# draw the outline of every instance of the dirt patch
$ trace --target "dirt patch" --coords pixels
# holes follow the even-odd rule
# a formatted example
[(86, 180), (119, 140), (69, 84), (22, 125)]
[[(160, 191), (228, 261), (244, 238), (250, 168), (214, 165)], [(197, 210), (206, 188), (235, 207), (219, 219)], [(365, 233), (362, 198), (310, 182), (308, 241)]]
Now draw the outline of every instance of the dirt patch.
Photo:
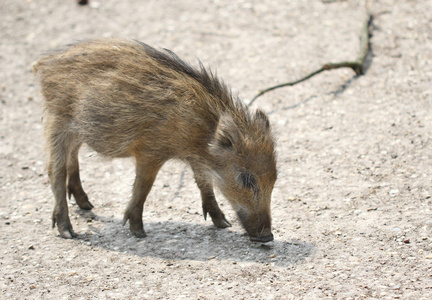
[(71, 201), (70, 216), (78, 238), (69, 241), (59, 238), (50, 221), (53, 200), (44, 166), (40, 95), (31, 70), (32, 63), (45, 52), (77, 40), (105, 36), (137, 39), (152, 45), (168, 48), (195, 64), (198, 58), (211, 67), (244, 99), (251, 99), (260, 88), (296, 79), (327, 62), (353, 59), (358, 51), (358, 36), (365, 16), (363, 1), (200, 1), (90, 1), (90, 6), (79, 6), (73, 1), (4, 0), (0, 5), (0, 295), (6, 299), (179, 299), (320, 299), (327, 298), (344, 299), (375, 298), (428, 299), (432, 297), (432, 232), (431, 145), (432, 27), (430, 17), (432, 3), (425, 1), (373, 1), (367, 6), (374, 15), (371, 64), (365, 75), (357, 78), (350, 69), (324, 73), (300, 85), (275, 91), (265, 95), (254, 104), (266, 110), (277, 133), (279, 178), (274, 191), (272, 208), (275, 242), (269, 248), (249, 242), (228, 203), (219, 195), (221, 207), (234, 227), (222, 231), (203, 220), (199, 193), (190, 170), (180, 163), (170, 162), (161, 170), (145, 206), (144, 220), (148, 238), (135, 239), (120, 222), (130, 195), (135, 169), (131, 160), (104, 161), (88, 148), (80, 153), (83, 185), (95, 207), (92, 212), (83, 212)]

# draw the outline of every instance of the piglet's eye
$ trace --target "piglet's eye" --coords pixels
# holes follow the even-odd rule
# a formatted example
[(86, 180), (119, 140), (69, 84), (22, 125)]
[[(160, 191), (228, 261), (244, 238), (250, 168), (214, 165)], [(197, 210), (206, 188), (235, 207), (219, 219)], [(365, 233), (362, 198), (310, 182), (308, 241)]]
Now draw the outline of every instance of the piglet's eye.
[(257, 188), (257, 184), (256, 179), (251, 173), (244, 172), (239, 174), (238, 180), (241, 186), (245, 189), (251, 189), (255, 190)]

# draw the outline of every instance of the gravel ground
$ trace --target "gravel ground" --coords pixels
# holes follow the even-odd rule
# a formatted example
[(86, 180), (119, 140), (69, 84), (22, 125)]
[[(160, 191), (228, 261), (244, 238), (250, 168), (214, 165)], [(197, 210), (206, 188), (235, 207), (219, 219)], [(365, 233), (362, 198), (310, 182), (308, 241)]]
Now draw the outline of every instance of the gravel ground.
[[(384, 0), (370, 1), (225, 1), (170, 1), (106, 0), (79, 7), (73, 0), (1, 0), (0, 8), (0, 298), (9, 299), (432, 299), (432, 189), (431, 185), (432, 75), (432, 2)], [(130, 195), (134, 174), (133, 162), (127, 159), (107, 161), (86, 147), (80, 153), (83, 185), (95, 207), (92, 212), (83, 212), (71, 201), (70, 216), (78, 238), (71, 240), (60, 239), (50, 220), (53, 201), (44, 165), (41, 96), (31, 70), (32, 63), (45, 52), (78, 40), (99, 37), (116, 37), (141, 40), (153, 46), (169, 48), (196, 66), (198, 58), (216, 71), (246, 102), (264, 87), (297, 79), (325, 63), (353, 59), (358, 55), (360, 29), (365, 18), (365, 6), (373, 15), (371, 43), (373, 55), (365, 75), (356, 78), (349, 68), (323, 73), (299, 85), (270, 92), (257, 100), (254, 105), (268, 112), (277, 137), (279, 177), (273, 194), (272, 211), (275, 242), (265, 247), (249, 242), (228, 203), (219, 195), (219, 203), (234, 227), (221, 230), (203, 219), (199, 193), (190, 170), (180, 163), (170, 162), (162, 168), (146, 203), (144, 217), (147, 239), (136, 239), (120, 222)]]

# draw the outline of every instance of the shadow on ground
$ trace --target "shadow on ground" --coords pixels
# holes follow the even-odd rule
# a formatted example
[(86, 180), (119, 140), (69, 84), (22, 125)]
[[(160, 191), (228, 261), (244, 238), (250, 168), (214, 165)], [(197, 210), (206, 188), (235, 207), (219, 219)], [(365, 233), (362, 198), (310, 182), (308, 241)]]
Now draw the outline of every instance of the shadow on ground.
[(214, 259), (241, 262), (252, 262), (282, 266), (287, 266), (300, 263), (307, 257), (314, 253), (315, 248), (312, 244), (294, 240), (288, 241), (278, 240), (275, 233), (276, 239), (269, 244), (254, 243), (242, 232), (233, 231), (229, 229), (219, 229), (212, 225), (207, 226), (185, 222), (168, 221), (145, 223), (145, 229), (148, 237), (140, 239), (133, 236), (129, 233), (128, 224), (122, 227), (121, 220), (98, 216), (91, 212), (80, 211), (81, 217), (93, 220), (88, 225), (89, 230), (83, 234), (76, 232), (79, 234), (77, 239), (83, 241), (86, 245), (103, 248), (112, 251), (127, 253), (143, 257), (156, 257), (160, 259), (206, 261)]

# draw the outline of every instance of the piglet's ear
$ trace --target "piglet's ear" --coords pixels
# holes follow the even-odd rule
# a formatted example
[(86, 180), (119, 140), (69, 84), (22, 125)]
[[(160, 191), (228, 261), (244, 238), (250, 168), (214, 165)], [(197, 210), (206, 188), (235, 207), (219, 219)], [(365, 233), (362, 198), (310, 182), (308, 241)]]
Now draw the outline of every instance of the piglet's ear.
[(267, 114), (263, 111), (259, 109), (258, 109), (255, 114), (255, 119), (256, 121), (260, 126), (263, 130), (268, 131), (270, 128), (270, 123)]
[(219, 120), (212, 144), (213, 148), (217, 147), (221, 150), (231, 150), (240, 138), (239, 130), (231, 116), (227, 115), (222, 115)]

